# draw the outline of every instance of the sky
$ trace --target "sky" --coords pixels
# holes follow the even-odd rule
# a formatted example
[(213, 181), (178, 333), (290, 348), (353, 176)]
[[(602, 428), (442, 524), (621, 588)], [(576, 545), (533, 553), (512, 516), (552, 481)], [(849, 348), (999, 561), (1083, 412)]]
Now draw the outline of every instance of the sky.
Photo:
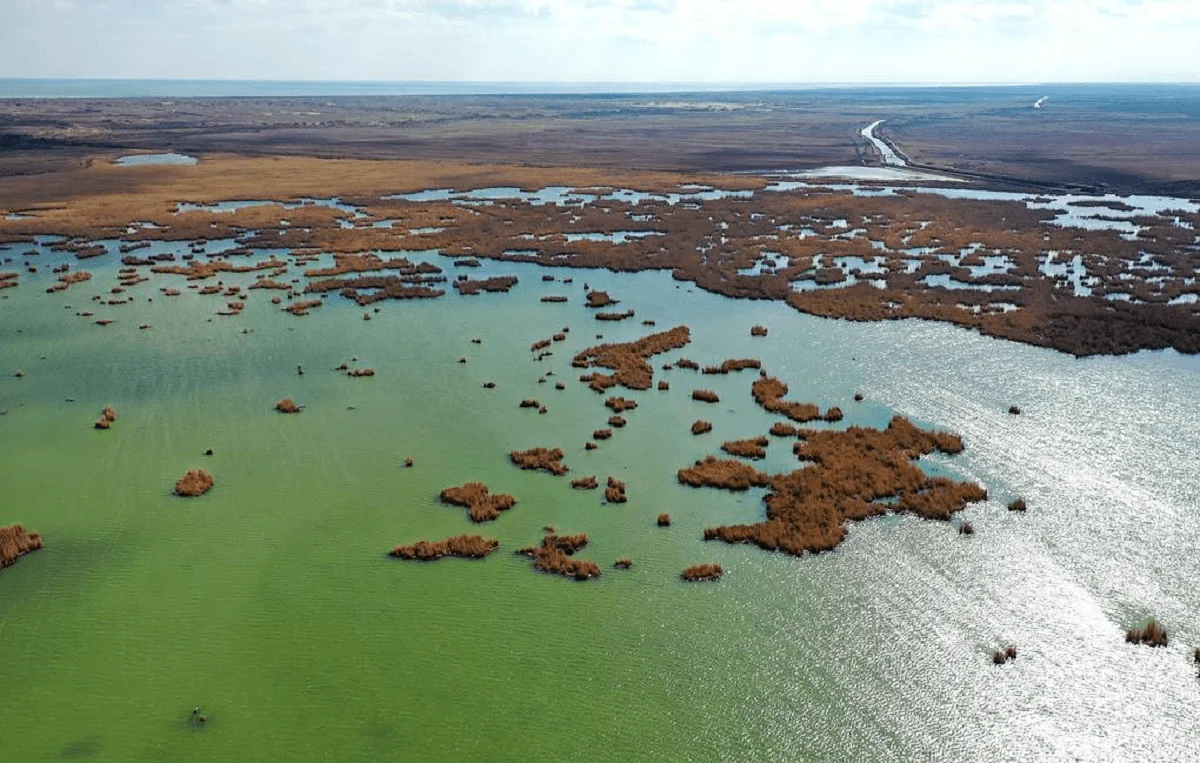
[(987, 83), (1123, 81), (1200, 82), (1200, 0), (0, 0), (0, 78), (65, 78), (508, 81), (512, 82), (851, 83)]

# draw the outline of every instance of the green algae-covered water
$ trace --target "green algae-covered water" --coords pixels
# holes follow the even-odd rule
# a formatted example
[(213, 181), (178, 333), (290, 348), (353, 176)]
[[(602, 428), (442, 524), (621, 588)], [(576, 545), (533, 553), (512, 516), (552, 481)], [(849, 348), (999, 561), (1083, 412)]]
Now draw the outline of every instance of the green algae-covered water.
[[(725, 300), (658, 273), (624, 275), (489, 262), (472, 276), (512, 273), (522, 280), (510, 293), (382, 305), (374, 317), (336, 297), (304, 319), (282, 313), (254, 291), (242, 316), (216, 317), (222, 297), (160, 295), (169, 275), (131, 289), (137, 304), (99, 308), (89, 298), (115, 285), (115, 263), (88, 264), (95, 280), (48, 295), (50, 254), (0, 302), (0, 525), (18, 521), (44, 534), (47, 547), (0, 572), (1, 738), (6, 760), (188, 761), (1063, 760), (1197, 759), (1200, 688), (1191, 652), (1200, 641), (1200, 361), (1167, 353), (1083, 360), (927, 323), (855, 324), (811, 318), (778, 304)], [(683, 323), (692, 327), (692, 346), (654, 359), (756, 357), (791, 386), (790, 398), (843, 407), (847, 424), (882, 426), (896, 413), (965, 435), (966, 452), (924, 466), (987, 485), (992, 499), (965, 511), (976, 535), (960, 537), (953, 524), (889, 517), (856, 525), (836, 553), (801, 559), (700, 540), (703, 527), (760, 517), (762, 490), (740, 495), (679, 487), (674, 473), (731, 439), (764, 434), (772, 421), (749, 397), (753, 371), (721, 377), (657, 371), (672, 390), (621, 393), (640, 402), (627, 427), (593, 453), (582, 446), (610, 413), (568, 364), (573, 353), (598, 341), (624, 341)], [(604, 577), (584, 584), (538, 573), (512, 550), (539, 541), (544, 525), (592, 537), (580, 556), (600, 563)], [(630, 503), (604, 506), (600, 492), (570, 490), (568, 479), (513, 469), (506, 453), (535, 446), (562, 446), (573, 474), (624, 479)], [(470, 532), (498, 538), (502, 550), (483, 561), (398, 562), (385, 557), (392, 545)], [(436, 499), (440, 490), (472, 479), (517, 496), (517, 507), (482, 527)], [(599, 324), (582, 305), (583, 283), (609, 290), (637, 319)], [(1123, 630), (1155, 615), (1172, 635), (1168, 649), (1126, 646)], [(171, 497), (172, 482), (193, 466), (213, 472), (216, 489), (195, 501)], [(694, 562), (720, 562), (728, 573), (718, 584), (683, 584), (678, 572)], [(534, 362), (528, 345), (567, 326), (571, 334), (544, 363)], [(787, 440), (773, 440), (765, 470), (796, 469)], [(332, 369), (355, 358), (379, 375), (353, 380)], [(120, 417), (110, 432), (91, 429), (101, 407), (112, 404)], [(306, 406), (300, 416), (278, 416), (271, 406), (285, 396)], [(990, 652), (1014, 643), (1018, 661), (997, 669)], [(716, 425), (713, 434), (693, 438), (688, 426), (701, 416)], [(1003, 505), (1020, 494), (1031, 504), (1027, 515), (1010, 514)], [(716, 389), (720, 405), (691, 401), (696, 387)], [(85, 309), (117, 322), (103, 328), (74, 314)], [(541, 399), (547, 415), (516, 407), (526, 397)], [(187, 722), (197, 704), (210, 720), (200, 729)], [(542, 273), (574, 277), (574, 284), (542, 283)], [(569, 294), (570, 304), (540, 303), (545, 294)], [(768, 339), (748, 337), (755, 323), (770, 327)], [(659, 512), (673, 514), (672, 528), (655, 527)], [(629, 556), (632, 570), (611, 570), (614, 559)]]

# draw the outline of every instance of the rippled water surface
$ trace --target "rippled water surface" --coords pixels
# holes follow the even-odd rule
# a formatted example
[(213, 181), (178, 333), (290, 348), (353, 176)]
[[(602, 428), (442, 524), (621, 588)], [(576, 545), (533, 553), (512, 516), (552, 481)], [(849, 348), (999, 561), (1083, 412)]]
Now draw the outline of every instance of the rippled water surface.
[[(1084, 360), (917, 321), (859, 324), (810, 318), (778, 304), (725, 300), (658, 273), (616, 274), (487, 262), (471, 275), (518, 274), (512, 293), (382, 305), (371, 321), (337, 297), (304, 319), (281, 313), (254, 291), (241, 317), (215, 317), (223, 298), (160, 296), (164, 276), (130, 290), (137, 304), (107, 308), (89, 301), (116, 283), (113, 257), (88, 262), (94, 281), (47, 295), (51, 255), (40, 270), (0, 298), (0, 518), (42, 531), (48, 546), (0, 573), (0, 651), (6, 659), (0, 726), (8, 759), (144, 761), (611, 760), (1196, 760), (1200, 684), (1190, 651), (1200, 640), (1200, 413), (1200, 361), (1166, 352)], [(800, 559), (699, 540), (704, 527), (761, 517), (761, 491), (739, 496), (678, 486), (674, 472), (731, 439), (764, 433), (772, 421), (750, 398), (751, 372), (718, 377), (659, 371), (670, 392), (624, 393), (642, 403), (612, 440), (590, 454), (582, 446), (609, 413), (568, 364), (573, 353), (597, 340), (629, 340), (650, 331), (640, 320), (692, 327), (693, 345), (656, 360), (756, 357), (791, 386), (790, 398), (843, 407), (849, 425), (883, 426), (894, 413), (963, 434), (967, 451), (925, 466), (986, 484), (992, 499), (964, 512), (977, 532), (965, 538), (950, 524), (891, 517), (856, 525), (836, 553)], [(538, 574), (511, 550), (537, 541), (545, 524), (593, 538), (580, 556), (600, 562), (605, 576), (587, 585)], [(628, 483), (630, 503), (612, 507), (556, 478), (512, 469), (508, 450), (561, 445), (575, 474), (615, 475)], [(396, 543), (477, 531), (501, 540), (501, 551), (483, 562), (398, 563), (383, 556)], [(494, 524), (472, 528), (462, 510), (438, 504), (440, 489), (476, 478), (520, 501)], [(608, 290), (636, 319), (601, 325), (582, 306), (583, 283)], [(196, 465), (214, 472), (217, 488), (193, 502), (170, 497), (172, 481)], [(1123, 630), (1155, 615), (1172, 634), (1167, 649), (1126, 646)], [(719, 584), (687, 585), (677, 579), (684, 565), (713, 561), (729, 572)], [(532, 361), (529, 344), (568, 325), (572, 331), (543, 364)], [(774, 440), (764, 469), (795, 469), (788, 442)], [(379, 375), (351, 380), (331, 369), (353, 357)], [(111, 432), (94, 432), (90, 424), (106, 403), (121, 414)], [(274, 414), (272, 403), (288, 395), (307, 407), (299, 417)], [(715, 388), (723, 400), (715, 407), (690, 400), (693, 387)], [(989, 654), (1014, 643), (1019, 660), (997, 669)], [(700, 416), (716, 424), (713, 434), (693, 438), (687, 427)], [(1009, 514), (1004, 505), (1018, 494), (1030, 502), (1027, 515)], [(83, 309), (117, 321), (104, 329), (74, 314)], [(199, 731), (185, 721), (197, 704), (211, 720)], [(528, 396), (547, 404), (545, 416), (516, 408)], [(542, 283), (542, 273), (573, 276), (574, 284)], [(754, 323), (771, 327), (765, 340), (747, 336)], [(632, 571), (609, 570), (621, 556), (634, 558)], [(664, 510), (676, 520), (669, 530), (653, 526)], [(569, 294), (569, 304), (540, 303), (547, 294)]]

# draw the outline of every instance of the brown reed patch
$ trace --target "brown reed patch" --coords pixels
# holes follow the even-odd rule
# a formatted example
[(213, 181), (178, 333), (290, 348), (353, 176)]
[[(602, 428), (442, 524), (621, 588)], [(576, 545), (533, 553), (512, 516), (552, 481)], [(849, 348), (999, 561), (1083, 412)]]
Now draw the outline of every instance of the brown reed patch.
[(902, 417), (894, 417), (886, 430), (852, 427), (844, 431), (804, 430), (794, 448), (797, 458), (812, 465), (774, 478), (739, 462), (708, 459), (678, 473), (680, 483), (743, 491), (752, 486), (771, 487), (764, 499), (767, 517), (758, 524), (706, 528), (704, 539), (756, 544), (762, 548), (796, 555), (832, 550), (845, 538), (846, 524), (891, 512), (910, 513), (928, 519), (946, 520), (972, 502), (986, 500), (987, 491), (977, 485), (928, 475), (913, 462), (921, 456), (936, 451), (952, 455), (962, 451), (961, 439), (951, 434), (921, 430)]
[(177, 496), (186, 497), (195, 497), (202, 496), (213, 488), (215, 481), (211, 474), (202, 469), (191, 469), (175, 483), (174, 492)]
[(518, 283), (518, 278), (511, 276), (503, 276), (501, 277), (494, 277), (482, 280), (462, 279), (455, 281), (454, 288), (465, 296), (473, 296), (483, 292), (507, 292)]
[(0, 569), (14, 565), (20, 557), (44, 547), (44, 543), (40, 534), (36, 532), (27, 532), (22, 524), (18, 523), (10, 526), (0, 526)]
[(660, 513), (657, 518), (657, 527), (669, 527), (672, 523), (672, 519), (670, 514), (666, 513)]
[(768, 336), (769, 331), (767, 328), (760, 325), (756, 325), (751, 328), (750, 332), (752, 337), (764, 337)]
[(572, 480), (571, 485), (572, 489), (585, 490), (593, 490), (598, 488), (598, 479), (594, 476), (589, 476)]
[(619, 304), (619, 300), (614, 300), (607, 292), (601, 291), (591, 291), (586, 294), (586, 307), (591, 308), (601, 308)]
[(718, 366), (707, 366), (702, 369), (702, 373), (708, 375), (726, 375), (732, 372), (736, 372), (748, 369), (761, 369), (761, 362), (756, 359), (728, 359)]
[(1164, 647), (1168, 645), (1168, 634), (1156, 620), (1150, 619), (1144, 628), (1129, 629), (1126, 634), (1126, 643), (1142, 644), (1154, 647)]
[(562, 476), (570, 470), (561, 462), (565, 455), (561, 449), (550, 449), (539, 447), (525, 451), (514, 451), (510, 453), (510, 458), (514, 464), (524, 470), (545, 471), (556, 476)]
[(611, 397), (606, 400), (605, 405), (615, 413), (620, 414), (626, 411), (636, 409), (638, 405), (637, 401), (623, 398), (624, 397)]
[(573, 558), (574, 554), (588, 544), (587, 534), (561, 536), (553, 533), (549, 533), (544, 536), (540, 545), (520, 549), (516, 553), (533, 558), (535, 569), (552, 574), (556, 574), (582, 581), (600, 577), (601, 571), (597, 564), (591, 561)]
[(716, 392), (711, 390), (697, 389), (692, 392), (692, 399), (698, 401), (708, 403), (718, 403), (720, 399)]
[(634, 390), (649, 390), (653, 381), (653, 367), (647, 362), (647, 358), (682, 347), (690, 342), (690, 331), (685, 325), (671, 330), (651, 335), (631, 343), (613, 344), (604, 344), (586, 349), (576, 355), (572, 361), (573, 366), (581, 368), (601, 367), (615, 371), (612, 375), (596, 373), (586, 379), (595, 391), (600, 392), (617, 385)]
[(485, 484), (478, 482), (469, 482), (460, 487), (445, 488), (440, 494), (440, 499), (445, 503), (466, 508), (471, 521), (478, 523), (493, 521), (499, 518), (500, 512), (510, 510), (516, 503), (516, 498), (507, 494), (490, 494), (489, 489)]
[(480, 559), (484, 558), (499, 549), (499, 541), (478, 535), (462, 535), (437, 541), (419, 541), (410, 545), (398, 545), (389, 552), (389, 556), (405, 560), (435, 561), (445, 557)]
[(691, 431), (693, 435), (700, 435), (713, 431), (713, 425), (709, 422), (702, 420), (696, 420), (691, 427)]
[(820, 410), (816, 405), (782, 400), (788, 394), (788, 386), (780, 380), (769, 376), (765, 376), (756, 380), (752, 386), (752, 394), (757, 403), (767, 411), (787, 416), (791, 420), (800, 423), (806, 423), (821, 418)]
[(723, 575), (723, 570), (720, 564), (705, 563), (707, 564), (695, 564), (688, 567), (681, 573), (682, 579), (689, 582), (716, 581), (720, 579)]
[(766, 448), (769, 444), (769, 440), (765, 435), (754, 438), (726, 442), (720, 447), (725, 452), (738, 457), (753, 459), (762, 459), (766, 457)]
[(296, 414), (302, 412), (303, 406), (297, 405), (292, 398), (286, 398), (276, 403), (275, 410), (281, 413), (288, 414)]
[(605, 492), (605, 498), (608, 503), (618, 504), (627, 502), (626, 486), (624, 482), (609, 476), (607, 482), (607, 486)]

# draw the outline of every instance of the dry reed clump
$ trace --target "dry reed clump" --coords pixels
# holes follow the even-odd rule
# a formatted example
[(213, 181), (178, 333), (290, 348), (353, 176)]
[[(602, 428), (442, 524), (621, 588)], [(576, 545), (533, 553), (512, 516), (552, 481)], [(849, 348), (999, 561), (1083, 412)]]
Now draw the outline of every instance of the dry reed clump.
[(665, 381), (659, 381), (657, 385), (658, 391), (669, 391), (670, 387), (669, 382)]
[(769, 444), (769, 440), (765, 435), (754, 438), (725, 442), (720, 448), (725, 452), (735, 456), (753, 459), (762, 459), (766, 457), (766, 448)]
[(496, 540), (477, 535), (462, 535), (438, 541), (419, 541), (411, 545), (398, 545), (389, 552), (389, 556), (405, 560), (434, 561), (447, 557), (478, 559), (484, 558), (498, 549), (500, 544)]
[(701, 461), (697, 461), (692, 468), (678, 470), (677, 477), (680, 483), (695, 487), (711, 487), (735, 491), (744, 491), (754, 487), (768, 487), (771, 483), (771, 477), (741, 462), (730, 460), (719, 460), (710, 456)]
[(637, 401), (626, 399), (622, 397), (611, 397), (606, 400), (605, 405), (615, 413), (620, 414), (626, 411), (636, 409), (638, 405)]
[(700, 365), (696, 362), (687, 358), (681, 358), (675, 364), (675, 368), (684, 369), (697, 371), (700, 370)]
[(617, 560), (614, 564), (614, 568), (621, 569), (630, 569), (633, 563), (631, 558), (623, 558)]
[(215, 481), (211, 474), (201, 469), (191, 469), (175, 483), (174, 492), (177, 496), (186, 497), (198, 497), (208, 492), (214, 486)]
[(585, 490), (593, 490), (598, 488), (598, 479), (594, 476), (590, 476), (572, 480), (571, 485), (572, 489)]
[(778, 437), (793, 437), (800, 433), (800, 429), (793, 425), (785, 422), (775, 422), (768, 433)]
[(1126, 643), (1143, 644), (1153, 647), (1164, 647), (1168, 645), (1168, 634), (1156, 620), (1150, 619), (1145, 627), (1141, 629), (1129, 629), (1126, 634)]
[(518, 554), (532, 557), (535, 569), (552, 574), (558, 574), (581, 581), (600, 577), (601, 571), (597, 564), (591, 561), (572, 558), (575, 553), (586, 546), (589, 538), (586, 534), (561, 536), (551, 532), (546, 535), (539, 546), (532, 546), (517, 550)]
[(821, 418), (820, 410), (816, 405), (783, 400), (788, 391), (788, 386), (780, 380), (769, 376), (764, 376), (755, 381), (752, 386), (752, 394), (757, 403), (767, 411), (787, 416), (790, 419), (799, 423), (807, 423)]
[(302, 412), (303, 406), (298, 405), (290, 398), (285, 398), (277, 403), (275, 406), (275, 410), (281, 413), (288, 414), (296, 414)]
[(27, 532), (20, 523), (5, 527), (0, 527), (0, 568), (11, 566), (22, 556), (36, 550), (43, 548), (43, 538), (37, 532)]
[(702, 420), (696, 420), (691, 427), (691, 431), (693, 435), (700, 435), (713, 431), (713, 425), (709, 422)]
[(719, 580), (723, 574), (723, 570), (720, 564), (697, 564), (687, 567), (681, 574), (682, 579), (689, 582), (714, 581)]
[(608, 503), (618, 504), (627, 502), (626, 486), (624, 482), (616, 480), (613, 476), (608, 476), (607, 485), (605, 492), (605, 498)]
[(1009, 511), (1018, 512), (1027, 512), (1027, 504), (1023, 498), (1017, 498), (1009, 503), (1007, 507)]
[(628, 310), (623, 312), (599, 312), (594, 315), (595, 319), (599, 321), (614, 322), (622, 321), (634, 317), (636, 313), (632, 310)]
[(622, 428), (626, 426), (627, 422), (622, 416), (616, 415), (609, 417), (607, 422), (610, 427), (617, 428)]
[(704, 539), (740, 543), (753, 543), (764, 549), (798, 555), (832, 550), (844, 540), (847, 521), (859, 521), (891, 512), (910, 513), (928, 519), (948, 520), (969, 503), (986, 500), (988, 492), (978, 485), (928, 475), (914, 462), (921, 456), (936, 451), (952, 455), (962, 451), (961, 439), (951, 434), (921, 430), (902, 417), (895, 417), (884, 431), (854, 426), (844, 431), (826, 430), (804, 430), (794, 448), (797, 458), (812, 465), (787, 474), (770, 477), (740, 462), (708, 459), (678, 473), (683, 484), (743, 490), (755, 485), (772, 488), (764, 498), (767, 517), (757, 524), (707, 528)]
[(595, 442), (589, 441), (585, 443), (585, 451), (592, 451), (597, 450), (598, 446)]
[(768, 334), (768, 329), (760, 325), (756, 325), (751, 328), (750, 333), (752, 337), (766, 337)]
[(541, 297), (540, 301), (544, 303), (564, 303), (568, 302), (568, 297), (559, 295), (549, 295)]
[(321, 307), (324, 303), (320, 300), (311, 300), (307, 301), (300, 301), (294, 302), (282, 310), (298, 317), (306, 316), (310, 310)]
[(671, 330), (648, 336), (634, 342), (618, 344), (605, 344), (586, 349), (576, 355), (572, 361), (572, 365), (579, 368), (601, 367), (615, 371), (612, 375), (596, 373), (580, 379), (588, 381), (593, 390), (600, 392), (617, 385), (636, 390), (645, 390), (650, 388), (653, 381), (653, 367), (646, 361), (649, 357), (682, 347), (690, 342), (690, 331), (685, 325)]
[(592, 434), (592, 439), (602, 441), (610, 439), (613, 435), (612, 429), (597, 429)]
[(823, 418), (827, 422), (833, 423), (840, 422), (844, 417), (842, 410), (838, 407), (832, 407), (827, 410)]
[(377, 374), (373, 368), (365, 368), (361, 369), (355, 369), (347, 372), (347, 376), (354, 378), (373, 377)]
[(992, 659), (994, 664), (999, 666), (1005, 664), (1010, 661), (1015, 661), (1017, 657), (1017, 651), (1016, 647), (1011, 645), (1002, 650), (998, 650), (993, 653)]
[(100, 416), (95, 423), (95, 429), (108, 429), (117, 419), (117, 415), (114, 408), (110, 406), (106, 406), (102, 411)]
[(495, 277), (482, 280), (465, 279), (456, 281), (453, 285), (462, 295), (476, 296), (481, 292), (507, 292), (518, 283), (518, 278), (511, 276)]
[(490, 494), (488, 487), (480, 482), (469, 482), (460, 487), (447, 488), (440, 492), (440, 499), (446, 503), (466, 508), (471, 521), (479, 523), (497, 520), (502, 511), (510, 510), (516, 503), (516, 498), (507, 494)]
[(537, 409), (541, 407), (541, 403), (535, 399), (523, 399), (519, 404), (519, 409)]
[(697, 401), (709, 403), (718, 403), (720, 400), (719, 396), (714, 391), (710, 390), (697, 389), (692, 392), (692, 399)]
[(619, 304), (619, 301), (612, 299), (608, 293), (603, 291), (591, 291), (586, 294), (586, 307), (591, 308), (601, 308), (613, 305)]
[(46, 289), (46, 293), (55, 293), (64, 291), (74, 284), (85, 282), (92, 278), (91, 273), (86, 271), (78, 271), (74, 273), (69, 273), (59, 276), (56, 283)]
[(671, 526), (672, 520), (671, 515), (667, 513), (660, 513), (657, 518), (657, 527), (667, 527)]
[(524, 470), (545, 471), (556, 476), (562, 476), (570, 470), (562, 462), (564, 454), (560, 448), (550, 449), (540, 447), (524, 451), (514, 451), (510, 453), (510, 458), (514, 464)]
[(707, 366), (702, 369), (702, 374), (713, 375), (726, 375), (732, 372), (736, 372), (748, 369), (761, 369), (761, 362), (756, 359), (727, 359), (719, 366)]

